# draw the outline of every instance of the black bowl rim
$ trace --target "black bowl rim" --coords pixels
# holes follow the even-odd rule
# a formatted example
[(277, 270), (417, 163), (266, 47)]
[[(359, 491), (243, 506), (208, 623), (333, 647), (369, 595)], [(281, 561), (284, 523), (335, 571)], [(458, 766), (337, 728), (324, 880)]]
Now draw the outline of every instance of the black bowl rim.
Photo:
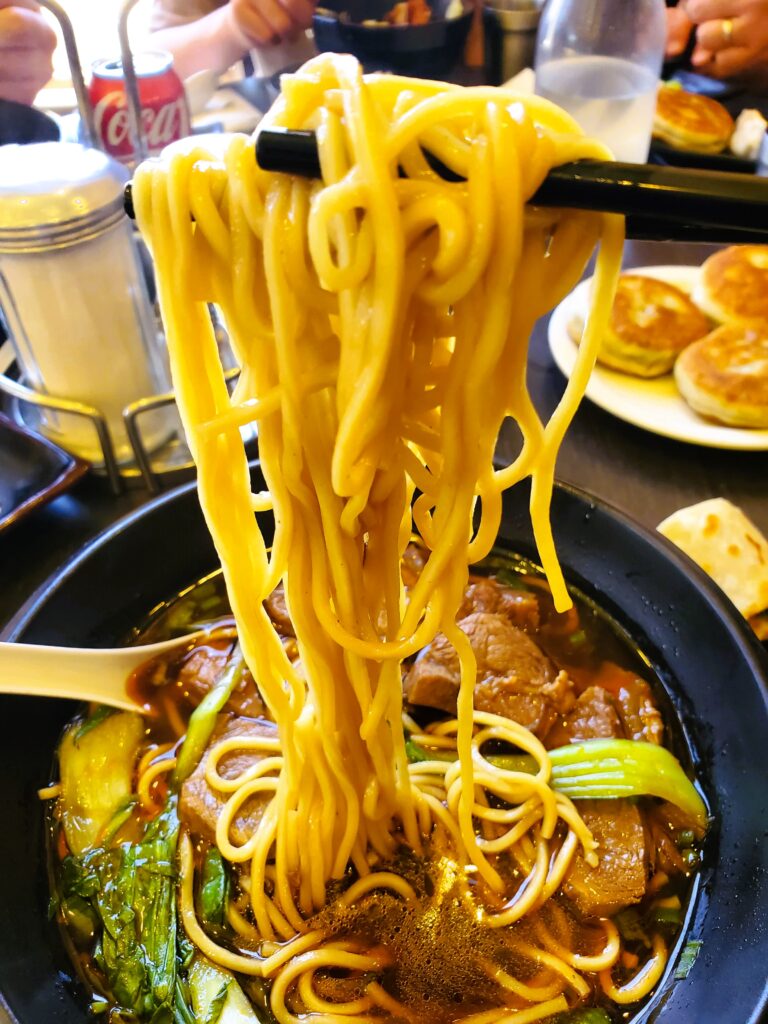
[[(611, 502), (572, 484), (556, 481), (555, 488), (572, 496), (588, 505), (600, 506), (636, 535), (660, 551), (682, 571), (691, 577), (711, 605), (740, 637), (754, 662), (755, 676), (763, 675), (768, 687), (768, 657), (747, 621), (713, 579), (683, 551), (661, 534), (647, 527), (631, 515)], [(176, 501), (181, 495), (196, 489), (197, 483), (193, 480), (166, 491), (122, 516), (91, 539), (76, 553), (66, 560), (27, 598), (19, 609), (0, 630), (0, 640), (12, 641), (23, 632), (35, 614), (42, 599), (64, 584), (67, 578), (75, 572), (80, 564), (91, 557), (93, 550), (99, 548), (159, 507)], [(765, 705), (768, 711), (768, 689), (763, 689)], [(258, 460), (251, 465), (258, 466)]]

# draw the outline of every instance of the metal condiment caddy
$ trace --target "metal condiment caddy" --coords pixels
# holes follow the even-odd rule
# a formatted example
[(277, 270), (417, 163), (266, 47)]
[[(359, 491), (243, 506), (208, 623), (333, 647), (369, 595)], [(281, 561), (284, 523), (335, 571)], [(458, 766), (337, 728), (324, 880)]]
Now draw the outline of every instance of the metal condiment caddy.
[[(54, 16), (61, 28), (79, 111), (83, 144), (48, 143), (45, 157), (37, 150), (40, 187), (20, 185), (17, 203), (10, 175), (0, 218), (0, 296), (16, 354), (15, 366), (0, 366), (0, 386), (16, 419), (91, 460), (116, 494), (133, 481), (153, 492), (191, 467), (163, 358), (160, 367), (160, 322), (148, 299), (134, 239), (122, 237), (132, 229), (123, 212), (121, 166), (99, 151), (101, 145), (70, 19), (57, 0), (39, 0)], [(121, 11), (118, 28), (130, 128), (139, 161), (148, 153), (133, 57), (128, 38), (128, 17), (138, 0), (127, 0)], [(61, 368), (70, 357), (69, 378), (91, 376), (93, 399), (63, 395)], [(72, 306), (91, 304), (99, 308), (80, 318), (81, 331), (64, 322), (57, 336), (57, 310), (77, 316), (77, 310), (68, 306), (67, 295), (72, 295)], [(115, 336), (99, 350), (98, 316), (105, 317), (107, 304), (115, 323)], [(105, 294), (104, 261), (119, 264), (111, 268), (120, 288)], [(10, 151), (31, 147), (9, 147), (9, 156), (23, 165), (24, 154)], [(51, 296), (51, 304), (39, 302), (43, 281)], [(141, 359), (145, 357), (146, 387), (142, 386)], [(219, 334), (221, 349), (229, 348), (226, 339)], [(121, 387), (131, 400), (120, 402)], [(238, 371), (233, 368), (227, 374), (233, 381)], [(62, 268), (73, 278), (71, 289)], [(111, 382), (117, 395), (108, 394)], [(94, 350), (93, 361), (84, 355)], [(64, 431), (62, 423), (75, 424)], [(57, 338), (64, 339), (58, 352)]]

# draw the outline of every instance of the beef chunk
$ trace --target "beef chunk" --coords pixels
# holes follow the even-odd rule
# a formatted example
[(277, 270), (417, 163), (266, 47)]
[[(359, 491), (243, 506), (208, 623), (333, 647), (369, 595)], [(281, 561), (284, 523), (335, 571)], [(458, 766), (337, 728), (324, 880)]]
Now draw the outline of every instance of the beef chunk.
[(533, 593), (513, 589), (500, 583), (493, 578), (476, 576), (470, 576), (464, 599), (457, 618), (461, 619), (474, 612), (487, 612), (506, 616), (513, 625), (528, 631), (534, 631), (539, 627), (540, 617), (537, 597)]
[[(197, 706), (203, 698), (215, 684), (226, 667), (230, 651), (229, 646), (223, 649), (205, 644), (195, 648), (186, 655), (179, 669), (177, 678), (178, 684), (193, 705)], [(227, 702), (226, 709), (240, 715), (256, 718), (266, 714), (266, 707), (249, 671), (245, 670), (243, 676)]]
[[(476, 709), (508, 717), (541, 736), (545, 735), (559, 714), (565, 714), (573, 704), (573, 687), (565, 673), (559, 673), (550, 660), (529, 637), (501, 614), (474, 612), (460, 621), (459, 626), (468, 636), (477, 661), (477, 679), (474, 697)], [(440, 634), (419, 655), (405, 679), (405, 695), (411, 703), (429, 706), (455, 714), (460, 680), (460, 668), (458, 656), (444, 635)]]
[(625, 738), (661, 744), (663, 739), (663, 721), (654, 701), (650, 685), (632, 672), (624, 669), (610, 662), (604, 662), (593, 679), (593, 683), (606, 689), (613, 698), (622, 721)]
[(284, 585), (280, 583), (264, 602), (264, 606), (278, 633), (286, 637), (295, 637), (295, 631), (287, 607)]
[(401, 576), (406, 590), (412, 589), (416, 584), (427, 561), (429, 552), (418, 544), (409, 543), (404, 552), (401, 564)]
[(546, 738), (546, 746), (551, 749), (572, 743), (597, 738), (612, 738), (624, 736), (624, 731), (612, 697), (604, 688), (592, 686), (588, 688), (580, 695), (571, 711), (553, 726)]
[(599, 865), (594, 869), (587, 864), (581, 851), (577, 853), (564, 884), (564, 891), (584, 916), (610, 916), (625, 907), (639, 902), (645, 894), (647, 874), (646, 834), (640, 812), (634, 804), (622, 799), (610, 800), (578, 801), (577, 808), (598, 844)]
[[(276, 727), (266, 720), (222, 715), (197, 767), (181, 786), (179, 808), (180, 817), (196, 835), (214, 843), (217, 820), (230, 794), (220, 794), (211, 788), (205, 778), (206, 762), (211, 749), (220, 741), (235, 736), (276, 736)], [(261, 819), (269, 797), (258, 795), (246, 801), (233, 823), (232, 835), (235, 842), (242, 844), (253, 834)], [(219, 773), (225, 777), (236, 777), (261, 760), (265, 755), (253, 750), (234, 750), (220, 759), (218, 766)]]

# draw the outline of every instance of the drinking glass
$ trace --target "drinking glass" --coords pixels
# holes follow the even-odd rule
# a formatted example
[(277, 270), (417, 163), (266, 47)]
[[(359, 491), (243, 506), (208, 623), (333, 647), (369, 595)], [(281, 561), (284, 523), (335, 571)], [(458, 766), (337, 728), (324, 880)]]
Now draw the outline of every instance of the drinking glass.
[(639, 162), (647, 160), (666, 35), (665, 0), (549, 0), (539, 27), (535, 64), (537, 94), (552, 101), (570, 113), (588, 135), (606, 143), (618, 161)]

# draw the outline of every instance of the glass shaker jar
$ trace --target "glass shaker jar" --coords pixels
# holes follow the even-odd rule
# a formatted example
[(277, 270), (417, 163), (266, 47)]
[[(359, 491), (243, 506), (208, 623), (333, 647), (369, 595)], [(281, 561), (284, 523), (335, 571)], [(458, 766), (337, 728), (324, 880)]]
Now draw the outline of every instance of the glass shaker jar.
[[(105, 419), (117, 461), (131, 460), (133, 453), (124, 425), (123, 409), (132, 402), (170, 390), (162, 337), (157, 328), (130, 223), (123, 210), (123, 190), (128, 171), (105, 153), (72, 143), (43, 143), (32, 145), (3, 147), (0, 187), (0, 306), (26, 386), (39, 393), (92, 407)], [(34, 427), (65, 448), (97, 464), (104, 462), (95, 427), (87, 418), (46, 408), (35, 412)], [(153, 413), (144, 437), (147, 447), (158, 447), (172, 434), (173, 414), (169, 409)]]
[(587, 134), (606, 143), (618, 161), (641, 162), (647, 160), (666, 37), (665, 0), (549, 0), (539, 28), (535, 66), (537, 94), (551, 100), (571, 114)]

